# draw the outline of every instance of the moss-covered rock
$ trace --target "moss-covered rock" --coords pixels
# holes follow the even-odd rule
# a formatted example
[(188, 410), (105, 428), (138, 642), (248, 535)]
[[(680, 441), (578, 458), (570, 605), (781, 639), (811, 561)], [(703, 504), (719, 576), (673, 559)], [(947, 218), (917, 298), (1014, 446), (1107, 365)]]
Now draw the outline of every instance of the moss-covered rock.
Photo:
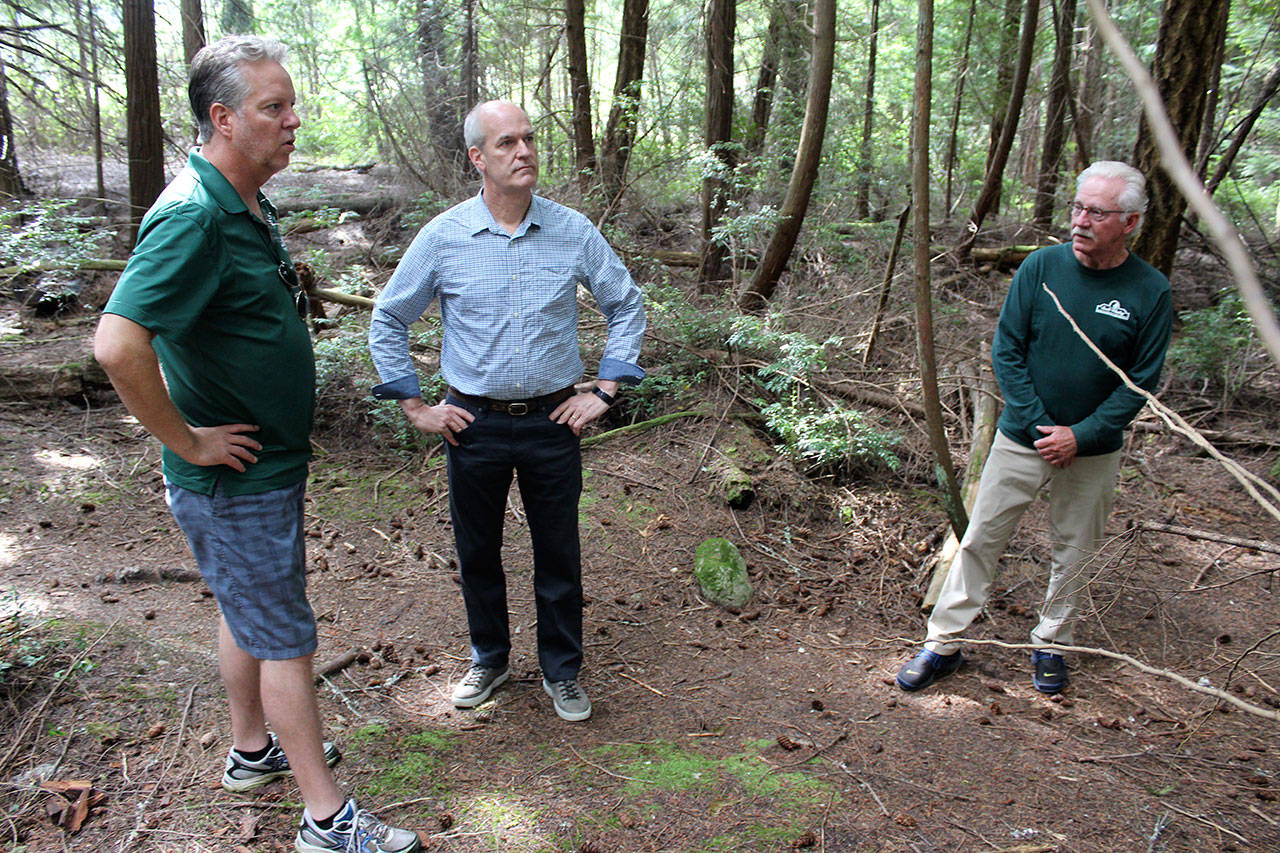
[(741, 608), (751, 600), (752, 589), (747, 573), (745, 561), (734, 544), (723, 538), (706, 539), (698, 547), (695, 554), (694, 575), (699, 584), (703, 596), (708, 600), (724, 607)]

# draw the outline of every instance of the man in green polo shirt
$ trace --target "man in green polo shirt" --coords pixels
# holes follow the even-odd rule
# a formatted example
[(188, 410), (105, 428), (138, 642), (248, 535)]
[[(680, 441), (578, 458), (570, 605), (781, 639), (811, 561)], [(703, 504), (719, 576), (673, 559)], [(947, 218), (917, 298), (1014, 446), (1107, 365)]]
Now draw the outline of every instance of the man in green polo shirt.
[(1101, 160), (1080, 173), (1071, 212), (1071, 243), (1034, 251), (1019, 267), (1002, 309), (992, 347), (994, 371), (1005, 402), (996, 437), (982, 474), (970, 522), (931, 615), (925, 647), (901, 668), (895, 681), (904, 690), (917, 691), (954, 672), (961, 663), (960, 639), (983, 607), (996, 576), (998, 560), (1023, 513), (1043, 486), (1048, 486), (1053, 547), (1050, 577), (1038, 624), (1031, 633), (1033, 686), (1052, 695), (1067, 687), (1068, 667), (1055, 646), (1070, 645), (1087, 581), (1089, 557), (1099, 548), (1112, 502), (1125, 428), (1146, 402), (1143, 396), (1131, 390), (1080, 338), (1056, 306), (1060, 304), (1082, 330), (1137, 386), (1151, 392), (1156, 388), (1170, 336), (1172, 316), (1170, 287), (1166, 277), (1129, 251), (1125, 240), (1137, 229), (1147, 205), (1144, 176), (1130, 165)]
[(219, 659), (230, 710), (232, 740), (221, 784), (229, 791), (245, 792), (279, 777), (294, 775), (306, 807), (294, 844), (297, 851), (361, 850), (370, 853), (408, 853), (421, 849), (416, 833), (388, 826), (341, 794), (329, 769), (340, 757), (334, 746), (323, 742), (311, 661), (317, 644), (314, 616), (306, 598), (303, 508), (314, 400), (314, 361), (306, 319), (306, 300), (276, 226), (275, 210), (259, 189), (288, 164), (300, 122), (294, 110), (295, 95), (280, 42), (251, 36), (230, 36), (201, 50), (192, 62), (188, 89), (202, 144), (144, 217), (134, 253), (100, 319), (94, 350), (129, 412), (163, 444), (162, 463), (168, 502), (220, 607)]

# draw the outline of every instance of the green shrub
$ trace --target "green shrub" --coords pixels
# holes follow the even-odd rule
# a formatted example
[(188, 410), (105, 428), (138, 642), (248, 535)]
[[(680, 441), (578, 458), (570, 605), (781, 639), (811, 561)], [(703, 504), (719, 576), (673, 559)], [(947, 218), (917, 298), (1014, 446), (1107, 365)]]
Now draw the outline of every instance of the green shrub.
[(1255, 334), (1252, 321), (1237, 291), (1233, 287), (1221, 290), (1218, 302), (1214, 305), (1183, 314), (1183, 330), (1169, 348), (1168, 357), (1171, 366), (1190, 377), (1205, 382), (1222, 393), (1224, 400), (1230, 400), (1242, 390), (1247, 381), (1249, 359), (1255, 346)]

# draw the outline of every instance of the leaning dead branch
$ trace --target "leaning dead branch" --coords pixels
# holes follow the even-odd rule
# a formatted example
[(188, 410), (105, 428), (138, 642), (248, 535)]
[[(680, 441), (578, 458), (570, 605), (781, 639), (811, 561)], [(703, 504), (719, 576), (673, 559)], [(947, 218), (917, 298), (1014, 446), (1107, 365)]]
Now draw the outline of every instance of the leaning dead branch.
[(1155, 84), (1146, 67), (1133, 51), (1107, 11), (1105, 0), (1087, 0), (1100, 34), (1121, 62), (1141, 99), (1164, 167), (1192, 208), (1205, 222), (1227, 261), (1236, 281), (1236, 285), (1262, 339), (1276, 365), (1280, 367), (1280, 322), (1256, 275), (1241, 237), (1229, 220), (1216, 206), (1184, 155)]
[(1152, 666), (1123, 653), (1092, 647), (1069, 645), (1042, 645), (1027, 643), (1008, 643), (1003, 641), (960, 637), (955, 642), (968, 644), (996, 646), (1011, 649), (1035, 649), (1095, 655), (1119, 661), (1143, 672), (1168, 679), (1194, 692), (1200, 693), (1228, 703), (1248, 713), (1276, 722), (1280, 722), (1280, 710), (1273, 710), (1253, 705), (1222, 689), (1201, 684), (1173, 671)]
[[(1175, 431), (1185, 436), (1219, 462), (1245, 489), (1255, 501), (1276, 519), (1280, 521), (1280, 491), (1221, 453), (1198, 431), (1175, 412), (1162, 404), (1154, 395), (1132, 382), (1129, 377), (1094, 344), (1065, 309), (1047, 284), (1042, 282), (1042, 287), (1053, 301), (1061, 315), (1068, 321), (1075, 332), (1106, 365), (1121, 378), (1126, 387), (1145, 398), (1154, 411)], [(1269, 493), (1271, 500), (1261, 494), (1260, 489)]]
[(1175, 525), (1146, 521), (1140, 521), (1134, 525), (1134, 529), (1140, 531), (1144, 530), (1167, 533), (1201, 540), (1217, 542), (1269, 553), (1280, 554), (1280, 545), (1265, 541), (1234, 536)]

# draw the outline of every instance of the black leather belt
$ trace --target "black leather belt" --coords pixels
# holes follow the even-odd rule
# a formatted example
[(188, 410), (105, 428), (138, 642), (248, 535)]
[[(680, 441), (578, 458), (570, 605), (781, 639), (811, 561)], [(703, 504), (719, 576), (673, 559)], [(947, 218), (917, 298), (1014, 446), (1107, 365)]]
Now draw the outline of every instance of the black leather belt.
[(504, 413), (515, 416), (521, 416), (534, 412), (553, 408), (574, 394), (575, 390), (572, 385), (548, 394), (521, 400), (503, 400), (462, 393), (452, 386), (448, 386), (448, 393), (465, 402), (490, 410)]

